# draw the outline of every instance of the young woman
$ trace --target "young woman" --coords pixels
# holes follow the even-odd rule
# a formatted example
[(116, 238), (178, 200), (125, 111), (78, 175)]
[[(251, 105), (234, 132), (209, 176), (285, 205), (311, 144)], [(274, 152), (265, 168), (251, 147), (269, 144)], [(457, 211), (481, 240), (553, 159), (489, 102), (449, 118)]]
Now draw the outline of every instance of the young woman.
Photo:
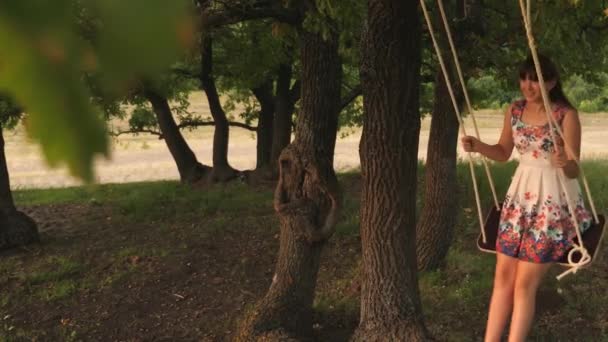
[[(547, 57), (540, 55), (541, 70), (551, 102), (551, 114), (562, 129), (565, 143), (571, 147), (573, 155), (567, 153), (556, 129), (554, 133), (557, 143), (553, 141), (547, 116), (543, 104), (540, 87), (532, 58), (528, 57), (520, 66), (519, 75), (520, 88), (523, 98), (511, 104), (505, 114), (503, 131), (498, 142), (495, 146), (484, 143), (473, 137), (467, 136), (462, 138), (463, 149), (468, 152), (478, 152), (495, 161), (508, 161), (515, 146), (520, 155), (520, 161), (509, 188), (502, 209), (496, 246), (497, 261), (485, 337), (485, 341), (499, 341), (510, 316), (509, 341), (524, 341), (530, 329), (534, 315), (536, 294), (542, 279), (552, 263), (558, 261), (571, 245), (576, 233), (564, 191), (564, 185), (574, 205), (576, 218), (582, 231), (591, 226), (591, 216), (584, 206), (577, 178), (579, 170), (574, 160), (580, 156), (581, 128), (578, 114), (563, 92), (556, 67)], [(562, 170), (565, 176), (560, 179)]]

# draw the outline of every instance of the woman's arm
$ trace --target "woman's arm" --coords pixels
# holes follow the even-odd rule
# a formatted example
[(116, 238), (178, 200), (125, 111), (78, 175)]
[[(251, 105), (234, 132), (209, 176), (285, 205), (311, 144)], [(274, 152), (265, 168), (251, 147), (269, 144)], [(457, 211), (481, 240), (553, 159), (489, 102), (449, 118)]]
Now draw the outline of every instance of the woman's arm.
[(465, 152), (478, 152), (490, 159), (497, 161), (506, 161), (510, 158), (514, 145), (511, 126), (511, 116), (512, 104), (505, 112), (502, 132), (498, 143), (494, 145), (490, 145), (482, 142), (474, 137), (466, 136), (461, 139)]
[[(557, 143), (555, 147), (555, 151), (552, 157), (552, 161), (554, 166), (562, 168), (565, 174), (568, 178), (574, 178), (578, 177), (579, 171), (578, 166), (576, 162), (579, 158), (580, 154), (581, 138), (581, 126), (579, 116), (576, 110), (570, 108), (564, 115), (562, 122), (563, 141), (556, 136)], [(564, 145), (570, 146), (570, 150), (566, 149)]]

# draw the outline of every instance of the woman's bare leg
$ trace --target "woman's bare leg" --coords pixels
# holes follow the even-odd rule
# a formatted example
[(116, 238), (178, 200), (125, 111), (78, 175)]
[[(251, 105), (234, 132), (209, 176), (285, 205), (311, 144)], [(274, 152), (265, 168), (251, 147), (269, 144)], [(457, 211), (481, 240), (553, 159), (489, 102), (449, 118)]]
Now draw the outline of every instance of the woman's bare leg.
[(485, 342), (499, 342), (508, 319), (511, 314), (513, 306), (513, 299), (518, 261), (520, 260), (497, 252), (497, 260), (494, 281), (493, 291), (491, 299), (485, 337)]
[(533, 321), (534, 317), (537, 291), (545, 274), (552, 264), (541, 264), (519, 261), (516, 274), (514, 296), (513, 311), (509, 334), (509, 342), (516, 342), (525, 341)]

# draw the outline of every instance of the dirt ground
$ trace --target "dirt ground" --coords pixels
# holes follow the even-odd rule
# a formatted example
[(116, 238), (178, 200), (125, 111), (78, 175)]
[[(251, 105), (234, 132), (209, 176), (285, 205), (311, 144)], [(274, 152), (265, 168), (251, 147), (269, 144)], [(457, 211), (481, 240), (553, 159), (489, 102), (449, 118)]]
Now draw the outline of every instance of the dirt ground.
[[(98, 183), (120, 183), (172, 179), (178, 179), (177, 170), (164, 142), (151, 135), (123, 135), (112, 140), (110, 160), (100, 159), (96, 162), (96, 177)], [(22, 130), (5, 133), (7, 161), (13, 189), (59, 187), (81, 184), (69, 175), (64, 168), (50, 169), (46, 164), (37, 145), (29, 141)], [(605, 140), (605, 133), (608, 129), (608, 113), (582, 114), (583, 133), (582, 142), (583, 158), (608, 157), (608, 145)], [(255, 168), (255, 137), (253, 133), (239, 128), (231, 128), (230, 134), (228, 159), (231, 165), (240, 170)], [(339, 171), (354, 169), (360, 165), (358, 150), (361, 131), (356, 129), (344, 138), (338, 138), (335, 153), (335, 168)], [(201, 162), (211, 165), (213, 128), (205, 127), (184, 133), (189, 144)], [(498, 140), (502, 123), (501, 114), (493, 111), (480, 111), (477, 115), (480, 135), (484, 141), (493, 142)], [(429, 132), (430, 118), (426, 117), (422, 122), (418, 155), (420, 159), (425, 159)], [(191, 111), (206, 115), (209, 111), (201, 94), (193, 94)], [(466, 122), (467, 133), (473, 135), (474, 131), (471, 119), (467, 117)], [(459, 148), (460, 158), (466, 157)]]
[[(66, 204), (29, 205), (20, 207), (39, 223), (42, 243), (0, 254), (0, 341), (158, 341), (211, 342), (230, 341), (238, 326), (238, 321), (267, 290), (271, 280), (278, 248), (278, 222), (271, 205), (271, 188), (232, 184), (229, 192), (222, 193), (223, 205), (208, 190), (201, 195), (189, 190), (155, 196), (154, 182), (122, 189), (113, 188), (121, 199), (143, 189), (149, 192), (119, 203), (115, 200), (89, 200)], [(478, 252), (473, 243), (477, 235), (474, 213), (465, 210), (466, 223), (458, 226), (452, 250), (457, 250), (443, 272), (429, 274), (420, 279), (427, 326), (437, 341), (478, 341), (482, 339), (491, 285), (493, 258)], [(600, 258), (594, 267), (558, 285), (553, 277), (561, 270), (555, 268), (539, 294), (539, 311), (531, 340), (548, 341), (597, 341), (606, 339), (608, 331), (605, 284), (608, 279), (608, 263)], [(358, 323), (358, 297), (356, 277), (361, 254), (359, 234), (336, 232), (323, 251), (316, 294), (314, 324), (315, 342), (345, 342)], [(344, 221), (357, 215), (361, 176), (352, 174), (343, 179), (346, 196)]]
[[(0, 287), (4, 293), (5, 303), (0, 303), (0, 341), (227, 341), (234, 334), (238, 320), (249, 307), (267, 291), (271, 279), (278, 246), (278, 225), (270, 205), (237, 216), (196, 214), (197, 220), (167, 218), (135, 220), (115, 205), (94, 202), (27, 206), (22, 209), (39, 223), (42, 243), (0, 254), (7, 266), (0, 265)], [(348, 278), (360, 250), (357, 236), (332, 240), (324, 252), (318, 288), (322, 291), (340, 277)], [(331, 341), (353, 328), (356, 318), (352, 316), (333, 320), (317, 316), (315, 330), (319, 341)], [(69, 284), (68, 293), (61, 292), (62, 284)], [(73, 266), (66, 265), (64, 260), (70, 260)]]

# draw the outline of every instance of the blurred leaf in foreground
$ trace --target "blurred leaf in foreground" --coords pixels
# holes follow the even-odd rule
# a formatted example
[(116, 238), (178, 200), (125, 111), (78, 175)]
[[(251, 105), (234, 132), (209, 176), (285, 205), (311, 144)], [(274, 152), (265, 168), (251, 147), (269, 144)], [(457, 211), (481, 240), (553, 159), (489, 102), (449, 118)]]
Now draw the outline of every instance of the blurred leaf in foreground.
[[(0, 1), (0, 90), (9, 94), (27, 113), (25, 125), (28, 135), (39, 143), (51, 167), (65, 162), (72, 174), (86, 181), (93, 181), (93, 160), (96, 155), (108, 155), (108, 139), (101, 111), (91, 103), (91, 95), (84, 81), (84, 71), (103, 74), (109, 81), (104, 84), (112, 90), (126, 89), (125, 83), (141, 77), (151, 77), (174, 61), (182, 49), (192, 42), (195, 28), (187, 10), (186, 1), (134, 0), (129, 1), (107, 0), (56, 0), (52, 1), (38, 0), (22, 1)], [(96, 14), (100, 23), (98, 35), (94, 40), (88, 40), (80, 34), (77, 13), (84, 9)]]

